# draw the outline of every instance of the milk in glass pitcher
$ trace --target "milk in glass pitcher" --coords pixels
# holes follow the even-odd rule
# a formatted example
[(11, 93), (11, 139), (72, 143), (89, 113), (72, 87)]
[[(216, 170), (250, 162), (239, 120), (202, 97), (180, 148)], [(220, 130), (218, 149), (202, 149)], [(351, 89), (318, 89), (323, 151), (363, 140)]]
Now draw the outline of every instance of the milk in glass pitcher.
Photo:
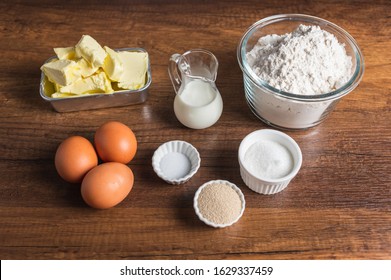
[(197, 129), (201, 129), (209, 127), (216, 123), (222, 114), (223, 106), (223, 102), (220, 94), (215, 84), (218, 66), (218, 62), (215, 56), (209, 51), (200, 49), (188, 50), (184, 55), (174, 54), (170, 57), (168, 72), (176, 94), (174, 102), (174, 111), (177, 118), (182, 124), (190, 128)]

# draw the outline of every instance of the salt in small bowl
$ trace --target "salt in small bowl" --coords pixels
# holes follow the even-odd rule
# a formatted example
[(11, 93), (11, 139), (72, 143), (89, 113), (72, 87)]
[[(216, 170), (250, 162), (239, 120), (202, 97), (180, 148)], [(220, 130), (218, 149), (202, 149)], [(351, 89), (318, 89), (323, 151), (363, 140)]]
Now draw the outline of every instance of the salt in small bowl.
[[(228, 181), (224, 180), (213, 180), (205, 183), (201, 186), (198, 189), (195, 194), (193, 202), (193, 206), (196, 214), (201, 221), (205, 223), (205, 224), (215, 228), (222, 228), (230, 226), (237, 222), (242, 216), (244, 212), (245, 208), (245, 199), (243, 194), (240, 189), (234, 184)], [(241, 209), (239, 214), (236, 219), (229, 223), (221, 224), (217, 224), (209, 220), (205, 217), (204, 217), (200, 211), (198, 203), (199, 196), (203, 189), (212, 184), (223, 184), (228, 186), (232, 188), (238, 195), (240, 199), (241, 203)]]
[(152, 165), (155, 172), (158, 176), (169, 184), (178, 185), (187, 182), (199, 169), (201, 160), (200, 156), (196, 148), (188, 142), (177, 140), (171, 141), (162, 144), (154, 153), (152, 160)]
[[(274, 194), (280, 192), (286, 188), (290, 182), (297, 174), (301, 168), (302, 160), (302, 154), (299, 146), (291, 137), (284, 133), (273, 129), (261, 129), (248, 134), (242, 141), (239, 147), (238, 156), (240, 167), (240, 174), (245, 184), (252, 190), (261, 194)], [(290, 153), (292, 157), (293, 165), (289, 173), (280, 178), (270, 178), (262, 177), (250, 171), (248, 167), (248, 163), (245, 162), (245, 155), (250, 146), (260, 140), (267, 140), (278, 143), (287, 149)]]

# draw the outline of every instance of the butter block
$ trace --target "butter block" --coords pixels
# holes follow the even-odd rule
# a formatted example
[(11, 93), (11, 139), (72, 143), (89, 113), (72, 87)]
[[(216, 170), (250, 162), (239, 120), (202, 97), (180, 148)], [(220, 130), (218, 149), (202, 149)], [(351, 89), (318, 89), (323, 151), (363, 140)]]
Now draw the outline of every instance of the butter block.
[(118, 81), (123, 73), (123, 68), (124, 70), (123, 64), (118, 53), (106, 46), (104, 48), (107, 53), (107, 55), (103, 65), (102, 66), (103, 69), (111, 80), (114, 81)]
[(83, 58), (81, 58), (77, 60), (77, 64), (82, 77), (85, 78), (90, 76), (94, 74), (99, 68), (100, 67), (95, 67), (91, 65), (88, 61)]
[(113, 91), (111, 84), (111, 82), (108, 78), (105, 72), (100, 72), (88, 77), (80, 79), (69, 85), (64, 87), (60, 87), (59, 93), (65, 94), (65, 93), (77, 95), (85, 94), (102, 93), (112, 93)]
[(66, 86), (72, 83), (81, 78), (81, 75), (76, 62), (71, 60), (64, 59), (62, 60), (54, 60), (47, 63), (42, 66), (41, 65), (41, 69), (50, 81), (57, 84), (61, 86)]
[(101, 67), (104, 63), (107, 54), (103, 48), (101, 46), (95, 39), (88, 35), (83, 35), (82, 37), (75, 47), (76, 54), (78, 57), (82, 57), (86, 60), (94, 67)]
[(148, 64), (148, 57), (147, 53), (122, 51), (123, 52), (118, 52), (121, 61), (123, 65), (123, 73), (118, 81), (118, 85), (120, 88), (134, 90), (142, 88), (145, 84), (147, 68)]
[(103, 48), (95, 39), (88, 35), (83, 35), (75, 47), (67, 47), (53, 48), (57, 58), (41, 66), (41, 69), (44, 74), (43, 83), (45, 95), (55, 98), (71, 98), (85, 95), (104, 94), (109, 94), (116, 91), (133, 90), (137, 90), (145, 86), (147, 70), (148, 72), (148, 54), (143, 52), (133, 51), (123, 51), (117, 52), (106, 46)]
[(53, 49), (59, 60), (63, 59), (74, 60), (76, 57), (75, 48), (73, 47), (65, 47), (63, 48), (55, 48)]

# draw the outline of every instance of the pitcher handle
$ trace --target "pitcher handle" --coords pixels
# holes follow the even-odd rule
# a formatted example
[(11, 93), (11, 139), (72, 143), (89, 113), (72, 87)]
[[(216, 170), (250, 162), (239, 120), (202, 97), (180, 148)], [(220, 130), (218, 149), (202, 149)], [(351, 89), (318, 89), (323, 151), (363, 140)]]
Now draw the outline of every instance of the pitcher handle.
[(178, 63), (181, 56), (180, 54), (173, 54), (170, 58), (169, 63), (168, 72), (174, 89), (177, 95), (178, 93), (179, 95), (179, 89), (182, 83), (182, 80), (180, 75), (178, 71)]

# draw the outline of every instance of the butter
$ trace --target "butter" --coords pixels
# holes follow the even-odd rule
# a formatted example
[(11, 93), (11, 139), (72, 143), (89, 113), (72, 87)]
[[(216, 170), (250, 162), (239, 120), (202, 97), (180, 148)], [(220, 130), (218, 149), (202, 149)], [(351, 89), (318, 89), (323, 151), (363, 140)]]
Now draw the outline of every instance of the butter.
[(83, 35), (82, 37), (75, 47), (76, 54), (78, 57), (82, 57), (86, 60), (94, 67), (101, 67), (104, 63), (106, 56), (107, 55), (105, 51), (95, 39), (88, 35)]
[(56, 92), (59, 92), (62, 87), (63, 86), (61, 86), (56, 83), (52, 84), (54, 85), (54, 88)]
[(114, 81), (118, 81), (120, 79), (124, 69), (123, 64), (118, 53), (106, 46), (104, 48), (107, 53), (104, 63), (102, 67), (110, 79), (110, 80)]
[(83, 58), (81, 58), (77, 60), (77, 64), (79, 68), (80, 73), (83, 78), (85, 78), (94, 74), (100, 68), (98, 67), (93, 67), (88, 61)]
[(106, 46), (103, 49), (98, 42), (89, 35), (83, 35), (75, 47), (54, 48), (57, 58), (41, 66), (41, 69), (44, 74), (46, 94), (54, 98), (66, 98), (97, 94), (101, 93), (106, 94), (113, 93), (114, 91), (133, 90), (137, 90), (143, 87), (146, 81), (146, 74), (148, 66), (148, 54), (143, 52), (131, 51), (123, 51), (117, 52)]
[(134, 90), (142, 88), (145, 84), (146, 76), (148, 61), (148, 56), (146, 53), (138, 52), (130, 52), (125, 51), (121, 52), (118, 52), (119, 57), (122, 62), (123, 66), (123, 72), (118, 82), (118, 86), (121, 88)]
[(113, 91), (111, 84), (111, 82), (108, 78), (105, 72), (100, 72), (86, 78), (82, 78), (67, 86), (62, 87), (59, 89), (59, 93), (66, 94), (70, 94), (79, 95), (83, 94), (104, 93), (112, 93)]
[(43, 65), (41, 69), (50, 81), (57, 84), (61, 86), (66, 86), (72, 83), (81, 78), (81, 75), (76, 62), (71, 60), (64, 59), (62, 60), (54, 60)]
[[(78, 95), (66, 93), (65, 93), (56, 92), (52, 94), (51, 97), (54, 98), (65, 98), (78, 97), (81, 95)], [(90, 94), (86, 94), (84, 95), (88, 95)]]
[(64, 59), (72, 60), (76, 58), (75, 48), (73, 47), (67, 47), (63, 48), (55, 48), (53, 49), (59, 60)]

